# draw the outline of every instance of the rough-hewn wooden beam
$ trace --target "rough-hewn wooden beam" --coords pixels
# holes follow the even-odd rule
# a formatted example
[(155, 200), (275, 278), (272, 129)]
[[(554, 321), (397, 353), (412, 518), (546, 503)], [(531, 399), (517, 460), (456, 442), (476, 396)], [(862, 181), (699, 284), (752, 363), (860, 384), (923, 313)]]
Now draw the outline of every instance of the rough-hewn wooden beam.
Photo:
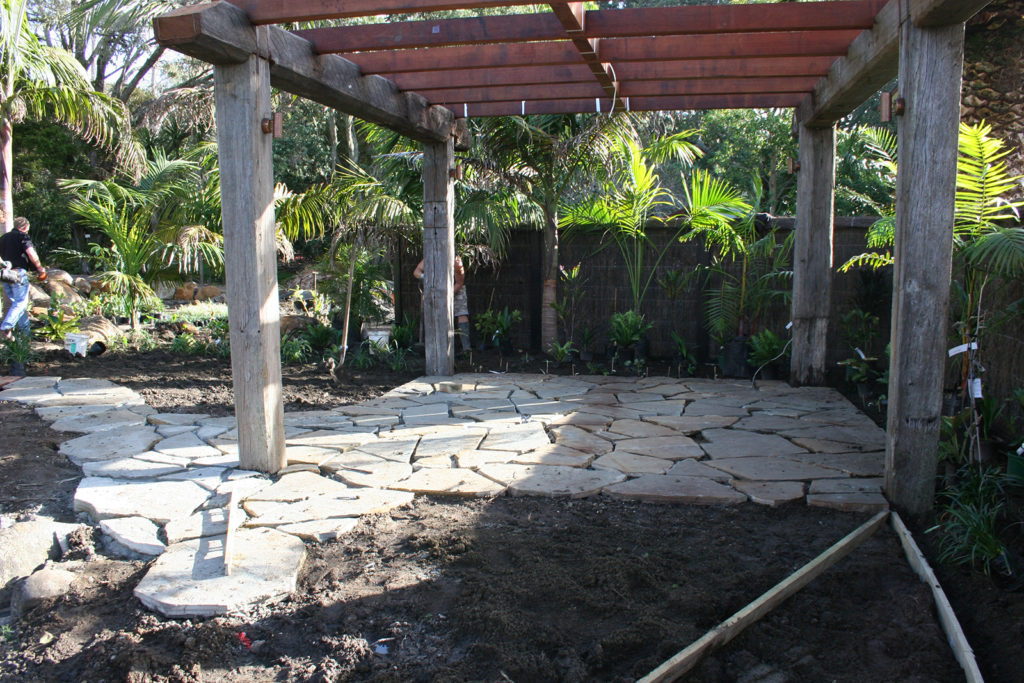
[(446, 142), (424, 143), (423, 175), (424, 195), (424, 230), (423, 237), (425, 354), (427, 375), (450, 375), (454, 373), (453, 298), (454, 274), (454, 182), (450, 173), (454, 166), (454, 144), (451, 138)]
[(404, 72), (381, 75), (396, 83), (401, 88), (419, 92), (430, 89), (453, 88), (465, 88), (517, 84), (521, 85), (584, 82), (593, 79), (590, 70), (582, 64), (575, 65), (557, 65), (546, 67), (537, 66), (525, 67), (501, 67), (490, 69), (472, 69), (441, 71)]
[(824, 76), (837, 58), (833, 56), (810, 57), (776, 57), (729, 59), (647, 62), (624, 62), (616, 65), (616, 73), (622, 81), (648, 80), (697, 79), (775, 77)]
[(910, 0), (911, 17), (915, 24), (921, 27), (930, 27), (947, 26), (965, 22), (990, 3), (992, 0)]
[(601, 61), (598, 55), (598, 44), (601, 39), (596, 37), (588, 37), (585, 32), (585, 17), (584, 4), (580, 2), (557, 2), (549, 4), (554, 14), (561, 23), (565, 32), (570, 38), (605, 95), (614, 101), (617, 97), (618, 85), (615, 75), (610, 64)]
[(452, 116), (446, 109), (432, 106), (418, 94), (399, 91), (393, 83), (376, 76), (363, 76), (356, 64), (336, 55), (315, 55), (308, 41), (277, 27), (253, 27), (244, 11), (226, 2), (189, 6), (157, 18), (154, 22), (155, 35), (161, 44), (212, 64), (243, 63), (251, 54), (258, 54), (271, 62), (270, 78), (274, 86), (371, 122), (386, 126), (416, 140), (441, 141), (451, 136)]
[(570, 41), (517, 44), (443, 47), (411, 50), (380, 51), (348, 55), (366, 73), (428, 72), (451, 69), (480, 69), (521, 66), (568, 65), (583, 65), (582, 57)]
[[(677, 96), (622, 98), (622, 104), (626, 109), (636, 111), (659, 111), (761, 108), (791, 108), (797, 106), (804, 96), (801, 92), (759, 95), (733, 95)], [(460, 117), (464, 112), (470, 117), (517, 115), (524, 114), (545, 114), (610, 112), (611, 100), (606, 98), (598, 101), (591, 99), (492, 102), (466, 105), (465, 110), (461, 103), (450, 106)]]

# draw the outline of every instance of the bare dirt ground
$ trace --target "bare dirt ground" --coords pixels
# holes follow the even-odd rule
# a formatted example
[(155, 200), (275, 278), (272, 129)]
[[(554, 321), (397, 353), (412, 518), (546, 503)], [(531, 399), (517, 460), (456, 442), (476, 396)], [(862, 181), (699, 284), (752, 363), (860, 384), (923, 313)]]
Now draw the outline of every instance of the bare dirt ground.
[[(76, 565), (81, 576), (71, 594), (30, 611), (0, 638), (0, 681), (627, 681), (642, 676), (862, 523), (866, 517), (798, 506), (770, 509), (751, 504), (728, 508), (633, 504), (598, 498), (574, 501), (503, 497), (492, 500), (417, 499), (411, 507), (363, 520), (343, 541), (310, 546), (297, 593), (275, 605), (262, 605), (246, 614), (203, 620), (168, 620), (144, 610), (131, 594), (147, 563), (108, 556), (101, 540), (96, 558)], [(963, 679), (936, 620), (930, 596), (907, 566), (894, 535), (887, 528), (769, 616), (701, 664), (688, 681), (954, 681)], [(226, 360), (160, 354), (109, 354), (90, 360), (54, 354), (30, 369), (32, 373), (110, 378), (141, 392), (160, 411), (231, 413), (230, 367)], [(0, 403), (3, 437), (0, 449), (0, 505), (5, 515), (40, 511), (71, 521), (70, 499), (80, 473), (55, 452), (66, 436), (47, 430), (31, 411), (17, 404)], [(373, 371), (346, 375), (340, 386), (314, 366), (285, 366), (286, 409), (312, 409), (367, 399), (414, 376)], [(987, 680), (1017, 681), (1024, 600), (983, 584), (968, 584), (959, 611), (980, 603), (981, 636), (1002, 616), (1005, 646), (979, 650)]]

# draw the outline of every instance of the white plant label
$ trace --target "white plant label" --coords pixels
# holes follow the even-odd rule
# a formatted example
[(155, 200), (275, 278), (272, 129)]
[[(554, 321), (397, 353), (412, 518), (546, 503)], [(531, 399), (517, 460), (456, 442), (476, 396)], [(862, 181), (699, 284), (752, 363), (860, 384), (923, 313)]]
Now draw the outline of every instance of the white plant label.
[(979, 378), (975, 378), (971, 380), (971, 391), (973, 398), (978, 399), (983, 398), (982, 384), (982, 380)]
[(951, 348), (948, 352), (948, 356), (951, 357), (967, 351), (968, 350), (977, 350), (978, 347), (976, 342), (969, 342), (971, 343), (961, 345)]

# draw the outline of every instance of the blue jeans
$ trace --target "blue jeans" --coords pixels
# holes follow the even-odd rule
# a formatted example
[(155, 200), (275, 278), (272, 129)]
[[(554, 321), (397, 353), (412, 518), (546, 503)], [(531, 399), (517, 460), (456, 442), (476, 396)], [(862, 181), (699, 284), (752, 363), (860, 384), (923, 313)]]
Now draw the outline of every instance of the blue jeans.
[(27, 312), (29, 297), (29, 286), (28, 275), (26, 271), (22, 271), (20, 281), (14, 284), (8, 283), (3, 284), (4, 291), (10, 302), (10, 306), (0, 325), (0, 331), (10, 330), (17, 327), (18, 331), (24, 334), (30, 334), (30, 324)]

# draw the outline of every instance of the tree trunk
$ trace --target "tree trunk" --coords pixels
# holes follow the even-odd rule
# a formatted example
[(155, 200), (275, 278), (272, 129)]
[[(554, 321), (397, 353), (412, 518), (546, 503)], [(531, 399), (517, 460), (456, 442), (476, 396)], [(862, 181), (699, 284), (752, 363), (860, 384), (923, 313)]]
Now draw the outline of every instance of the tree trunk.
[(546, 350), (554, 343), (558, 342), (557, 322), (557, 314), (552, 305), (557, 301), (557, 285), (559, 270), (557, 215), (556, 210), (550, 206), (545, 208), (545, 223), (543, 231), (542, 279), (541, 336), (541, 344), (542, 350)]
[(13, 152), (13, 130), (10, 120), (4, 120), (0, 126), (0, 171), (0, 194), (2, 194), (2, 207), (0, 207), (0, 235), (9, 232), (13, 229), (13, 207), (12, 184)]

